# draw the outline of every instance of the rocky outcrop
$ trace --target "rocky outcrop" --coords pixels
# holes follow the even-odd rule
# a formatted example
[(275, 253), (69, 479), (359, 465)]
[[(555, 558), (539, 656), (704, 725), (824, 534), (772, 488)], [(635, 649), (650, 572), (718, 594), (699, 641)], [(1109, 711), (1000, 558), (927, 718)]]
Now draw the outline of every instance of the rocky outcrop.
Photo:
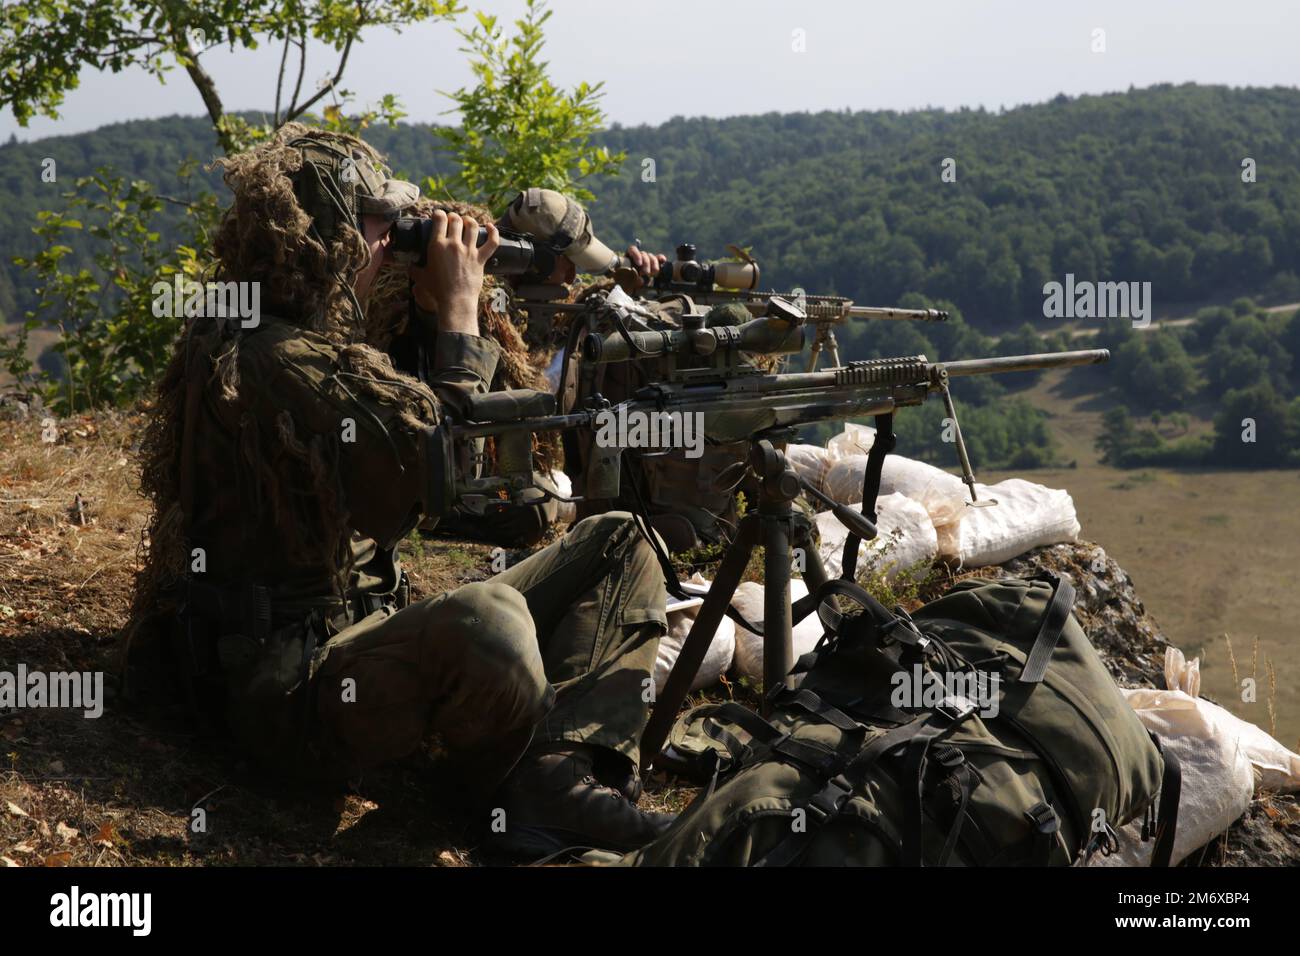
[(1138, 596), (1131, 578), (1099, 545), (1081, 542), (1060, 544), (1033, 550), (1006, 563), (1001, 569), (1009, 575), (1023, 578), (1047, 570), (1067, 578), (1076, 590), (1075, 614), (1119, 684), (1126, 687), (1163, 687), (1163, 660), (1168, 642)]

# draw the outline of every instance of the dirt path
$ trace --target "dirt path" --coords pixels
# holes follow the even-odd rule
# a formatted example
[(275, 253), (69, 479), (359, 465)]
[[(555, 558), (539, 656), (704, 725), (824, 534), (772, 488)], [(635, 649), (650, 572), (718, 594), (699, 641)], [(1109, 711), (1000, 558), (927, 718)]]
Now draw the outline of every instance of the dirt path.
[[(1149, 331), (1162, 328), (1175, 328), (1188, 326), (1197, 320), (1193, 315), (1174, 318), (1152, 320), (1147, 326), (1134, 326), (1140, 331)], [(1292, 311), (1300, 309), (1300, 302), (1264, 307), (1262, 311), (1273, 313)], [(1096, 334), (1096, 328), (1071, 328), (1067, 330), (1070, 338), (1079, 338), (1086, 337)]]

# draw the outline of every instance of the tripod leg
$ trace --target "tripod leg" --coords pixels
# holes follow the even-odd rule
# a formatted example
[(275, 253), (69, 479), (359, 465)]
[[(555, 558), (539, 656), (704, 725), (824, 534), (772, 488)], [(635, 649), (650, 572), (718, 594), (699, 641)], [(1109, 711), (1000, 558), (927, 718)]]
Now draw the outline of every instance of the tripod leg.
[(762, 516), (764, 544), (764, 639), (763, 643), (764, 707), (766, 712), (768, 695), (777, 685), (784, 682), (793, 664), (792, 631), (792, 610), (790, 596), (790, 563), (791, 519), (787, 502), (784, 515)]
[(690, 688), (750, 559), (757, 538), (759, 517), (754, 513), (741, 519), (736, 536), (726, 551), (722, 562), (678, 657), (670, 673), (663, 692), (657, 699), (641, 740), (641, 762), (643, 770), (648, 770), (664, 746), (679, 709), (689, 693)]

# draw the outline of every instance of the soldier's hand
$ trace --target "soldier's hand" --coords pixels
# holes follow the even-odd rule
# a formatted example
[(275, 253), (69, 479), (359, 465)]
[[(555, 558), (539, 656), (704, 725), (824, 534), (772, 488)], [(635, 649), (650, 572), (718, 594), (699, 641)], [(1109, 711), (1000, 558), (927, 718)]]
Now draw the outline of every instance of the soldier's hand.
[(484, 276), (484, 266), (499, 246), (499, 235), (494, 224), (487, 224), (487, 238), (482, 246), (476, 246), (479, 224), (471, 217), (436, 210), (431, 217), (434, 224), (428, 248), (426, 265), (422, 268), (412, 268), (409, 272), (417, 305), (423, 310), (436, 313), (439, 331), (478, 335), (478, 304)]
[(654, 277), (660, 270), (661, 266), (667, 262), (666, 255), (648, 253), (634, 245), (627, 248), (627, 257), (633, 268), (648, 277)]

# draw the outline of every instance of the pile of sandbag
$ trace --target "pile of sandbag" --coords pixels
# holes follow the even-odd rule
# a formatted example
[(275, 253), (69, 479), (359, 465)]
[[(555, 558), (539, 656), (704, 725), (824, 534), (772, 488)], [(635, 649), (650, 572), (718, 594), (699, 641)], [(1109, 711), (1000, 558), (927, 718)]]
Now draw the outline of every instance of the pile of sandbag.
[[(903, 495), (921, 505), (929, 515), (937, 542), (937, 556), (943, 560), (968, 567), (999, 564), (1039, 546), (1078, 540), (1080, 528), (1070, 494), (1020, 479), (1008, 479), (993, 485), (976, 484), (979, 499), (997, 501), (997, 506), (976, 508), (967, 506), (968, 494), (961, 479), (932, 465), (892, 454), (885, 456), (879, 495)], [(860, 504), (867, 456), (875, 436), (874, 428), (849, 423), (842, 434), (832, 437), (825, 450), (806, 445), (791, 445), (786, 454), (797, 471), (838, 503)]]
[[(1188, 663), (1180, 650), (1171, 647), (1166, 650), (1165, 679), (1171, 690), (1127, 689), (1121, 690), (1145, 727), (1159, 736), (1162, 747), (1172, 752), (1181, 763), (1182, 781), (1178, 821), (1172, 862), (1176, 864), (1226, 830), (1243, 815), (1256, 791), (1288, 792), (1300, 789), (1300, 758), (1259, 728), (1200, 696), (1199, 658)], [(1091, 864), (1110, 866), (1149, 866), (1153, 843), (1141, 841), (1141, 821), (1134, 821), (1121, 829), (1120, 850), (1109, 857), (1094, 857)]]
[[(700, 595), (696, 602), (667, 613), (668, 633), (660, 639), (653, 676), (657, 695), (662, 692), (701, 607), (703, 594), (707, 592), (709, 582), (698, 573), (683, 584), (690, 590)], [(713, 636), (708, 650), (692, 684), (691, 690), (698, 690), (716, 682), (731, 666), (736, 645), (735, 626), (730, 618), (724, 616)]]
[[(887, 580), (894, 581), (901, 572), (932, 565), (938, 553), (938, 542), (935, 528), (925, 508), (919, 503), (901, 494), (894, 493), (880, 497), (877, 502), (877, 538), (859, 543), (858, 572), (870, 569), (883, 572)], [(838, 578), (842, 574), (844, 545), (849, 531), (829, 512), (822, 512), (815, 517), (820, 539), (818, 549), (829, 577)]]

